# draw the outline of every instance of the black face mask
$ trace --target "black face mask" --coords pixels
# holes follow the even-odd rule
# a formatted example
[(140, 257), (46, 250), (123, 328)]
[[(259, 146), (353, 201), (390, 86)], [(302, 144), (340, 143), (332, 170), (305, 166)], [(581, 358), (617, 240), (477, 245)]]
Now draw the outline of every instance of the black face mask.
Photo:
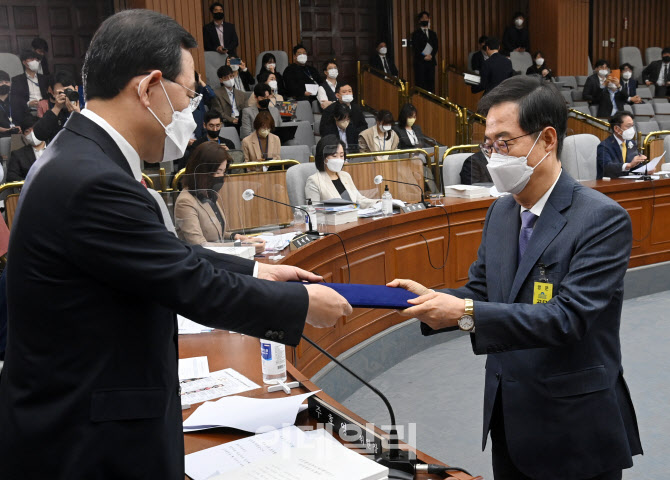
[(267, 99), (258, 100), (258, 105), (259, 109), (263, 109), (264, 110), (268, 109), (270, 103), (270, 99), (269, 99), (265, 98)]
[(6, 95), (10, 93), (10, 85), (4, 85), (0, 86), (0, 95)]
[(427, 21), (423, 20), (425, 21), (420, 21), (420, 25), (423, 27), (427, 27), (429, 25), (429, 21)]
[(225, 177), (216, 177), (217, 179), (217, 181), (213, 183), (211, 189), (212, 187), (213, 192), (219, 192), (223, 186)]
[(662, 58), (663, 62), (664, 63), (670, 63), (670, 56), (665, 56)]
[(220, 130), (211, 130), (207, 129), (207, 134), (209, 138), (215, 139), (219, 137)]
[(224, 14), (223, 12), (219, 12), (217, 13), (213, 13), (213, 18), (218, 21), (223, 20), (224, 18)]

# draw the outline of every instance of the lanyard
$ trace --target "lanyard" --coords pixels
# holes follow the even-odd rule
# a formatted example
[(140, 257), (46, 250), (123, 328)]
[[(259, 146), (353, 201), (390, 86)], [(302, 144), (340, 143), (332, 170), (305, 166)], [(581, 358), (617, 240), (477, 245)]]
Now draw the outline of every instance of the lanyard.
[(39, 88), (39, 82), (32, 79), (26, 73), (26, 77), (28, 81), (32, 83)]
[(304, 67), (304, 72), (309, 79), (314, 83), (316, 83), (307, 66)]
[[(7, 102), (9, 103), (9, 113), (8, 118), (10, 123), (10, 127), (14, 127), (13, 123), (12, 122), (12, 116), (11, 103)], [(0, 103), (0, 107), (3, 111), (6, 115), (7, 113), (7, 111), (4, 106)]]

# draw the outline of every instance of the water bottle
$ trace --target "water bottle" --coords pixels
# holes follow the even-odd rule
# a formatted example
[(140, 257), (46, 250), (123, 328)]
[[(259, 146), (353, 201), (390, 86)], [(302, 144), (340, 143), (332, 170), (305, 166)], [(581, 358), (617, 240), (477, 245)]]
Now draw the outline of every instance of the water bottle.
[(308, 201), (306, 209), (307, 213), (305, 221), (307, 227), (309, 230), (309, 226), (310, 220), (311, 220), (313, 228), (315, 226), (317, 221), (316, 210), (312, 203), (311, 199), (308, 199)]
[(285, 382), (287, 378), (286, 369), (286, 360), (285, 345), (267, 340), (260, 340), (261, 349), (263, 382), (270, 385), (277, 384), (278, 381)]
[(385, 190), (382, 196), (382, 212), (384, 216), (388, 216), (393, 214), (393, 199), (388, 187), (388, 185), (385, 185)]
[(294, 227), (300, 231), (305, 231), (305, 224), (306, 226), (305, 217), (305, 213), (300, 209), (296, 208), (295, 210), (294, 208)]

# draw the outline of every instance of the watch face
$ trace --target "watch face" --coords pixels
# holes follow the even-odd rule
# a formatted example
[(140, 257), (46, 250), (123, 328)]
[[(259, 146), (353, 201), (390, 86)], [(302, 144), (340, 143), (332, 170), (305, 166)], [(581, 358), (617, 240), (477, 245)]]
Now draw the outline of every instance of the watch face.
[(464, 315), (458, 320), (458, 325), (461, 330), (467, 331), (471, 331), (474, 327), (474, 321), (472, 316), (468, 315)]

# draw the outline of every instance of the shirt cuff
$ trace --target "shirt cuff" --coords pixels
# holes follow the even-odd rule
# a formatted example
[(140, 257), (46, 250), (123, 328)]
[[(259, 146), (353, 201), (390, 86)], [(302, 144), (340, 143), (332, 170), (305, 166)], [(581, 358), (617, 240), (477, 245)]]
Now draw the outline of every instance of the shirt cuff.
[(624, 163), (622, 165), (622, 171), (627, 171), (626, 166), (628, 164)]
[(253, 274), (251, 275), (255, 278), (258, 278), (258, 272), (259, 266), (258, 262), (254, 262)]

